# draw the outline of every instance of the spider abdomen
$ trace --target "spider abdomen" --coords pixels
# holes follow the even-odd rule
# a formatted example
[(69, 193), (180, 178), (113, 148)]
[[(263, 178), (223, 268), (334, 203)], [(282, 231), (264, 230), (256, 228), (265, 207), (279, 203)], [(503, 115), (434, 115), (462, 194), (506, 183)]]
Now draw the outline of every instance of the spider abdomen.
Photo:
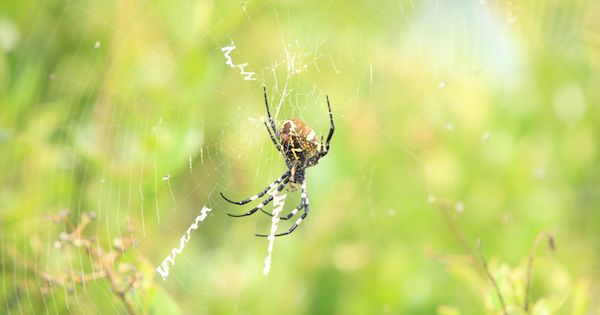
[(289, 160), (298, 162), (296, 164), (304, 164), (309, 159), (317, 155), (319, 143), (315, 133), (307, 124), (300, 120), (296, 119), (289, 119), (284, 122), (279, 132), (279, 139), (284, 153)]

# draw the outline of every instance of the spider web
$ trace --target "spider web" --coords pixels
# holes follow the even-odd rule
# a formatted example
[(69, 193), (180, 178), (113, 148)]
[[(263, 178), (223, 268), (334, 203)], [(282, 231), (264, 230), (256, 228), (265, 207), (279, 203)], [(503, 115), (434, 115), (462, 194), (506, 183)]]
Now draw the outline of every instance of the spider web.
[[(564, 287), (575, 288), (586, 278), (595, 290), (598, 242), (591, 222), (598, 221), (598, 173), (585, 171), (597, 164), (597, 111), (598, 62), (599, 6), (592, 1), (376, 1), (326, 2), (84, 1), (31, 1), (0, 4), (0, 167), (3, 185), (0, 191), (0, 245), (3, 303), (9, 314), (118, 313), (136, 314), (319, 313), (441, 313), (440, 305), (450, 304), (472, 314), (481, 311), (460, 295), (463, 285), (423, 253), (429, 245), (442, 252), (462, 253), (438, 208), (448, 208), (467, 244), (483, 237), (490, 251), (515, 266), (528, 252), (536, 233), (547, 229), (559, 234), (568, 248), (558, 259), (563, 261), (560, 280), (573, 279), (568, 287), (549, 281), (533, 297), (566, 295)], [(263, 85), (277, 125), (291, 117), (305, 121), (319, 135), (327, 136), (329, 125), (326, 96), (330, 99), (336, 130), (329, 154), (306, 172), (311, 213), (292, 234), (275, 240), (271, 253), (268, 240), (253, 235), (270, 233), (271, 217), (259, 212), (245, 218), (230, 218), (227, 213), (244, 214), (264, 198), (240, 207), (223, 201), (220, 192), (232, 200), (243, 200), (261, 191), (286, 171), (285, 163), (267, 134)], [(300, 204), (300, 192), (285, 192), (284, 215)], [(278, 233), (289, 229), (297, 217), (278, 223)], [(263, 276), (267, 254), (271, 263), (269, 275)], [(556, 270), (539, 270), (541, 280)]]

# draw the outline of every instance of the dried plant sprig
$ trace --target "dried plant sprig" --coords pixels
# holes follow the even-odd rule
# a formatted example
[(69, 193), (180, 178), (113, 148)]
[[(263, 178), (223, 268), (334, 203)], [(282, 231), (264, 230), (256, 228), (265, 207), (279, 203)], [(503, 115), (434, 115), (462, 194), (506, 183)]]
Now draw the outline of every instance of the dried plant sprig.
[[(59, 235), (59, 240), (54, 243), (55, 248), (61, 250), (69, 244), (85, 249), (86, 253), (91, 257), (93, 271), (88, 273), (67, 271), (65, 277), (57, 277), (45, 272), (38, 272), (39, 276), (48, 284), (41, 290), (46, 293), (52, 285), (56, 285), (63, 286), (81, 284), (84, 286), (89, 282), (104, 278), (111, 284), (111, 289), (123, 302), (129, 314), (136, 314), (131, 304), (126, 295), (127, 292), (134, 291), (142, 285), (143, 279), (142, 273), (132, 264), (128, 262), (122, 262), (117, 264), (119, 268), (115, 268), (117, 260), (122, 257), (131, 246), (135, 246), (137, 242), (133, 237), (129, 238), (116, 238), (112, 241), (116, 251), (106, 251), (98, 244), (94, 236), (87, 237), (82, 234), (87, 225), (96, 218), (96, 214), (93, 212), (88, 213), (83, 211), (80, 215), (80, 221), (76, 226), (69, 222), (68, 218), (70, 214), (69, 210), (60, 211), (58, 215), (48, 216), (49, 219), (59, 224), (64, 224), (69, 228), (70, 232), (61, 232)], [(128, 218), (129, 230), (130, 232), (134, 230)], [(68, 292), (73, 292), (73, 288), (69, 288)]]
[(540, 232), (537, 236), (534, 242), (531, 250), (529, 255), (528, 262), (526, 281), (526, 287), (524, 305), (524, 310), (528, 313), (529, 296), (531, 287), (531, 277), (533, 261), (535, 256), (535, 253), (539, 244), (544, 236), (548, 236), (549, 247), (553, 252), (556, 250), (554, 241), (554, 237), (552, 235), (548, 235), (544, 232)]
[(502, 295), (498, 286), (495, 280), (489, 271), (488, 266), (487, 268), (487, 263), (482, 253), (481, 246), (481, 239), (478, 239), (477, 242), (479, 255), (484, 269), (492, 283), (496, 291), (500, 301), (504, 315), (508, 315), (504, 301)]

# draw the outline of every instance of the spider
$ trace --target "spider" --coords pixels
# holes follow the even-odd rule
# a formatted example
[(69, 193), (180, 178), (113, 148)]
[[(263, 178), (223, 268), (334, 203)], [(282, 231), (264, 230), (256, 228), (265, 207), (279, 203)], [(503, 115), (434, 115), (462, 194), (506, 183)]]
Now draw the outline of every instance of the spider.
[[(290, 219), (299, 211), (304, 209), (304, 213), (287, 232), (275, 235), (280, 236), (287, 235), (293, 232), (308, 214), (309, 208), (309, 201), (307, 195), (305, 172), (306, 168), (316, 165), (322, 157), (328, 154), (331, 139), (335, 129), (328, 97), (326, 96), (331, 125), (328, 136), (324, 144), (322, 135), (320, 143), (315, 133), (307, 124), (300, 120), (296, 119), (290, 119), (285, 121), (278, 132), (268, 106), (266, 87), (263, 87), (266, 107), (269, 119), (269, 125), (265, 122), (265, 126), (270, 136), (273, 143), (284, 158), (288, 170), (264, 190), (257, 194), (245, 200), (236, 202), (226, 198), (221, 192), (221, 196), (227, 201), (233, 204), (239, 205), (243, 205), (262, 197), (271, 189), (278, 185), (274, 195), (279, 194), (289, 182), (293, 192), (298, 189), (297, 185), (301, 184), (301, 204), (290, 212), (291, 213), (281, 219), (286, 220)], [(242, 217), (251, 215), (259, 210), (271, 216), (271, 214), (262, 209), (266, 205), (272, 201), (274, 197), (271, 194), (267, 199), (245, 214), (237, 215), (228, 213), (229, 216), (236, 217)], [(268, 235), (255, 234), (256, 236), (267, 237)]]

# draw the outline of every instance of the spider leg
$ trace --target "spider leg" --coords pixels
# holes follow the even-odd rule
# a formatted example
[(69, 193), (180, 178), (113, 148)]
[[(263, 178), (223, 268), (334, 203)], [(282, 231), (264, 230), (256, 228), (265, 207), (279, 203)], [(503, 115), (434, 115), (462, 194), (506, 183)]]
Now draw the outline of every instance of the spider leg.
[(279, 136), (273, 119), (270, 113), (269, 107), (268, 105), (266, 88), (267, 87), (263, 86), (265, 102), (268, 115), (269, 119), (269, 122), (274, 134), (278, 138)]
[(265, 121), (265, 126), (267, 130), (268, 131), (272, 141), (275, 145), (278, 150), (282, 155), (285, 160), (285, 155), (278, 141), (279, 135), (276, 128), (274, 121), (270, 113), (269, 107), (268, 104), (266, 91), (266, 87), (263, 86), (266, 107), (269, 119), (270, 127), (269, 127)]
[(294, 192), (298, 190), (298, 188), (297, 183), (292, 183), (294, 182), (290, 183), (290, 188), (286, 189), (288, 192)]
[[(290, 215), (286, 216), (286, 218), (293, 216), (293, 215), (303, 207), (304, 208), (304, 212), (302, 215), (288, 231), (280, 234), (276, 234), (275, 236), (282, 236), (287, 235), (293, 232), (307, 215), (308, 215), (309, 207), (309, 203), (307, 195), (306, 186), (306, 179), (303, 179), (302, 184), (302, 204), (298, 207), (294, 209)], [(262, 235), (256, 234), (256, 236), (264, 237), (268, 237), (268, 235)]]
[(292, 211), (291, 213), (284, 217), (281, 217), (282, 220), (287, 220), (294, 216), (298, 211), (305, 207), (305, 205), (303, 202), (302, 204), (293, 210)]
[(331, 125), (330, 131), (328, 135), (327, 139), (325, 143), (325, 150), (321, 149), (321, 152), (319, 153), (320, 157), (321, 157), (325, 156), (328, 152), (329, 151), (330, 141), (333, 135), (335, 128), (332, 116), (332, 114), (329, 101), (328, 96), (326, 96)]
[[(305, 206), (303, 202), (302, 204), (293, 210), (292, 211), (291, 213), (284, 217), (280, 217), (280, 219), (285, 220), (287, 220), (294, 216), (295, 214)], [(272, 217), (274, 215), (263, 210), (263, 212), (267, 214)]]
[(237, 202), (231, 200), (227, 198), (221, 193), (220, 193), (223, 198), (227, 201), (233, 204), (239, 205), (243, 205), (247, 203), (255, 200), (263, 196), (271, 189), (281, 182), (284, 179), (290, 175), (290, 171), (288, 170), (280, 177), (274, 182), (267, 187), (266, 189), (259, 193), (245, 200)]
[(276, 196), (282, 191), (289, 181), (289, 178), (285, 178), (285, 179), (277, 189), (274, 194), (275, 195), (270, 195), (268, 199), (265, 200), (260, 204), (248, 212), (244, 214), (239, 215), (235, 215), (228, 213), (229, 216), (236, 217), (242, 217), (250, 215), (254, 213), (259, 210), (262, 210), (262, 208), (273, 200), (274, 196)]
[[(279, 151), (283, 154), (281, 147), (276, 139), (273, 135), (269, 127), (266, 122), (264, 122), (267, 130), (268, 130), (270, 136), (272, 141), (275, 145), (278, 150)], [(284, 156), (285, 158), (285, 155)]]

